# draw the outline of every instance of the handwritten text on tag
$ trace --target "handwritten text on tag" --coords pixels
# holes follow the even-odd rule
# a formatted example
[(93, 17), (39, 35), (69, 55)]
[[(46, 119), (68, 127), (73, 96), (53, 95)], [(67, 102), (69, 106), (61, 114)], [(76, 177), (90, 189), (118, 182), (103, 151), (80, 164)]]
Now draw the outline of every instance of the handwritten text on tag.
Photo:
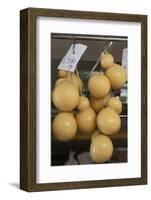
[(81, 57), (87, 48), (87, 46), (82, 44), (74, 44), (74, 45), (72, 44), (68, 51), (62, 60), (58, 67), (58, 69), (64, 70), (67, 71), (74, 72), (75, 69)]

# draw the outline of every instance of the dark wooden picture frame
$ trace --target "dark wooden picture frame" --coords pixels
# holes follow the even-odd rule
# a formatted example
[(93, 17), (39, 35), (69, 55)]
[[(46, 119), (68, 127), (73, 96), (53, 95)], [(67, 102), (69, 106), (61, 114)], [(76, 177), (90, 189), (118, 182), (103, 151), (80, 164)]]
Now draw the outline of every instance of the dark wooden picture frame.
[[(32, 8), (28, 8), (20, 11), (20, 17), (20, 188), (26, 191), (37, 191), (56, 190), (69, 189), (92, 188), (115, 186), (134, 185), (147, 184), (147, 16), (145, 15), (124, 14), (96, 12), (60, 10), (48, 9)], [(110, 180), (95, 180), (85, 181), (71, 182), (49, 183), (37, 184), (36, 181), (36, 18), (39, 16), (51, 17), (72, 18), (98, 20), (123, 21), (132, 22), (141, 22), (141, 50), (142, 48), (141, 57), (141, 178), (114, 179)]]

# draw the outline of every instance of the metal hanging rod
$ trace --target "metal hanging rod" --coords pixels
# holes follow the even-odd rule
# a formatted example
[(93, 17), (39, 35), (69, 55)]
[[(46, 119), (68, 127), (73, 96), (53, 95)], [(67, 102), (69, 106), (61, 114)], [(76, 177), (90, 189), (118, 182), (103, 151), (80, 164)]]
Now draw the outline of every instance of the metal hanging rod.
[(93, 35), (95, 36), (89, 35), (80, 35), (64, 34), (54, 34), (54, 32), (51, 36), (52, 39), (61, 39), (76, 40), (103, 40), (118, 41), (127, 41), (128, 37), (126, 36), (97, 36)]

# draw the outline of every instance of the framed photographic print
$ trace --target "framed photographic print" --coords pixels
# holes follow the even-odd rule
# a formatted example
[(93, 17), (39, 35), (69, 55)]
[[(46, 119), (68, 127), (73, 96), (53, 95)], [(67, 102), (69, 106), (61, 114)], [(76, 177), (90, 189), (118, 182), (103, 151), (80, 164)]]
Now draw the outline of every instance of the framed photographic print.
[(143, 15), (110, 13), (32, 8), (28, 8), (20, 11), (20, 128), (20, 188), (26, 191), (38, 191), (102, 187), (147, 184), (147, 16)]

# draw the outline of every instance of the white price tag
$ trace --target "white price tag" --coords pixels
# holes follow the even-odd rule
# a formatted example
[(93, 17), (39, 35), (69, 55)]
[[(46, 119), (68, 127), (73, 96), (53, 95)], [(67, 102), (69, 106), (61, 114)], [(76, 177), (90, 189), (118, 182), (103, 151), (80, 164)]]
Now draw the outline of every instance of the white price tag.
[(126, 47), (124, 50), (123, 48), (122, 61), (122, 65), (126, 70), (128, 67), (128, 49)]
[(58, 67), (58, 69), (64, 70), (67, 71), (74, 72), (74, 71), (76, 67), (78, 62), (83, 54), (87, 48), (87, 46), (82, 44), (74, 44), (74, 45), (72, 44), (68, 51), (62, 60)]

